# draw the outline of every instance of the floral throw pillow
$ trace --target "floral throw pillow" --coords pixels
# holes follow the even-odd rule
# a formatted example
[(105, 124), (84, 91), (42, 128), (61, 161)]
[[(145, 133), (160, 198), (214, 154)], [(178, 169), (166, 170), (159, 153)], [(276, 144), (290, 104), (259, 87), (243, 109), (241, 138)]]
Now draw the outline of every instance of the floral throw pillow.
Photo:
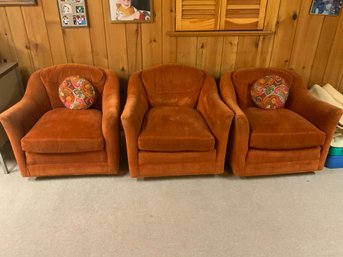
[(278, 109), (284, 107), (289, 93), (289, 87), (286, 83), (285, 80), (277, 75), (267, 75), (255, 81), (251, 88), (251, 96), (254, 103), (259, 107), (263, 109)]
[(90, 107), (95, 103), (96, 99), (96, 92), (93, 86), (89, 81), (84, 78), (77, 76), (71, 76), (64, 79), (64, 80), (60, 85), (58, 89), (59, 93), (59, 97), (62, 102), (66, 107), (70, 109), (79, 110), (86, 109)]

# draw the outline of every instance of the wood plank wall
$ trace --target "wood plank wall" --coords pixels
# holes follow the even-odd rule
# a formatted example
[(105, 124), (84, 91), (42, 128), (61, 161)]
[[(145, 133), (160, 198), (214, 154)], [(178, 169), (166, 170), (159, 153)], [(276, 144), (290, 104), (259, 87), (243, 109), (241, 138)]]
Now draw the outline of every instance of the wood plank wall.
[(174, 29), (175, 5), (175, 0), (154, 0), (155, 21), (151, 23), (139, 24), (114, 24), (109, 22), (109, 0), (88, 0), (89, 28), (73, 28), (61, 29), (56, 0), (38, 0), (36, 6), (14, 7), (0, 7), (0, 62), (9, 61), (18, 61), (25, 81), (32, 72), (40, 68), (68, 62), (89, 64), (112, 69), (125, 83), (131, 74), (138, 70), (164, 63), (181, 63), (204, 69), (218, 78), (221, 74), (238, 68), (255, 66), (292, 68), (301, 74), (307, 85), (329, 83), (343, 93), (343, 13), (338, 17), (317, 16), (309, 15), (311, 0), (268, 0), (265, 28), (276, 32), (269, 36), (171, 37), (165, 34)]

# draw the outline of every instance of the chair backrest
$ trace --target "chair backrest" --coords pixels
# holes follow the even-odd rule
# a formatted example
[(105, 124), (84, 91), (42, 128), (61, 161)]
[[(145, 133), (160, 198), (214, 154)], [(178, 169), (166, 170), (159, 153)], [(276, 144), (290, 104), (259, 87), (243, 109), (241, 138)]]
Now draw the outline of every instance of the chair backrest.
[(201, 70), (187, 66), (175, 64), (163, 65), (142, 71), (142, 80), (149, 102), (150, 106), (154, 107), (157, 106), (184, 106), (194, 108), (196, 107), (201, 89), (203, 85), (205, 77), (205, 72)]
[(242, 69), (237, 71), (232, 74), (232, 80), (235, 90), (237, 100), (237, 104), (244, 110), (246, 108), (256, 106), (253, 102), (251, 97), (250, 90), (252, 86), (256, 80), (267, 75), (277, 75), (285, 79), (286, 82), (291, 89), (294, 79), (293, 75), (285, 69), (267, 68), (250, 68), (248, 69)]
[(78, 75), (88, 80), (95, 88), (97, 92), (97, 98), (96, 102), (92, 108), (101, 110), (102, 100), (102, 93), (106, 79), (106, 74), (103, 69), (91, 66), (79, 64), (62, 64), (42, 69), (39, 71), (41, 80), (44, 86), (49, 97), (52, 108), (65, 107), (59, 98), (58, 92), (58, 88), (64, 79), (69, 76)]

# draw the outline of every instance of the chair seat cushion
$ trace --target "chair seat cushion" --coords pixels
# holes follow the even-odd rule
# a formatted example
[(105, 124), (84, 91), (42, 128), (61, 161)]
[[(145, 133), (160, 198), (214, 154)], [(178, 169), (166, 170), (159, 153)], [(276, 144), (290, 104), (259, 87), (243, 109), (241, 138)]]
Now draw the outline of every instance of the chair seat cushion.
[(150, 109), (145, 118), (144, 124), (140, 135), (138, 139), (138, 146), (139, 150), (152, 151), (170, 152), (177, 151), (210, 151), (214, 149), (215, 145), (215, 140), (203, 117), (199, 111), (195, 109), (186, 107), (161, 106)]
[(56, 108), (45, 113), (31, 129), (21, 140), (22, 148), (25, 151), (35, 153), (71, 153), (97, 151), (104, 149), (104, 140), (102, 134), (102, 113), (98, 110), (93, 109), (81, 110), (72, 110), (64, 108)]
[(324, 144), (326, 136), (324, 132), (320, 130), (307, 120), (296, 113), (288, 109), (265, 110), (255, 107), (251, 107), (244, 110), (244, 111), (248, 118), (250, 125), (250, 147), (260, 149), (299, 149), (320, 146)]

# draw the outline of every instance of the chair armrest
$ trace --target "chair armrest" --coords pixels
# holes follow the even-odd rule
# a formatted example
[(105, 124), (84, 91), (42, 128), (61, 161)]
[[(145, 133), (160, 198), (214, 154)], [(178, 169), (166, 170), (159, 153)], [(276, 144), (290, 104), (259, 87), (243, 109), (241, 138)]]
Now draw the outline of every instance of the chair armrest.
[(149, 104), (141, 79), (141, 72), (137, 72), (132, 75), (129, 81), (128, 86), (127, 95), (127, 99), (121, 118), (126, 140), (129, 167), (131, 176), (138, 176), (138, 138), (140, 134), (144, 117), (149, 108)]
[(31, 76), (28, 82), (27, 89), (22, 99), (7, 110), (0, 114), (0, 121), (2, 124), (11, 143), (18, 165), (23, 176), (29, 176), (26, 165), (25, 155), (21, 147), (21, 140), (34, 125), (44, 113), (51, 109), (49, 98), (39, 76), (39, 72), (34, 72)]
[(297, 113), (308, 120), (317, 127), (321, 130), (326, 133), (326, 138), (323, 146), (322, 147), (320, 162), (318, 168), (319, 170), (323, 168), (329, 149), (330, 145), (332, 139), (338, 123), (343, 114), (343, 110), (336, 107), (323, 101), (319, 100), (310, 94), (299, 75), (293, 72), (295, 80), (290, 90), (289, 96), (286, 103), (286, 107)]
[(287, 107), (293, 111), (297, 113), (308, 120), (317, 127), (321, 130), (326, 133), (326, 138), (323, 146), (322, 147), (320, 160), (318, 168), (320, 170), (323, 168), (329, 149), (331, 141), (335, 132), (338, 122), (342, 116), (343, 110), (336, 107), (332, 105), (317, 99), (313, 96), (307, 91), (303, 91), (299, 90), (298, 93), (294, 92), (291, 98), (287, 100)]
[(221, 78), (219, 87), (221, 96), (226, 105), (234, 112), (234, 117), (230, 136), (228, 150), (230, 161), (231, 168), (232, 168), (234, 173), (238, 173), (244, 172), (245, 166), (245, 160), (248, 152), (249, 146), (249, 141), (250, 129), (249, 122), (247, 117), (241, 108), (237, 104), (235, 92), (233, 84), (231, 78), (231, 73), (226, 73)]
[(214, 136), (216, 141), (217, 159), (217, 166), (218, 170), (224, 170), (224, 166), (226, 150), (228, 139), (229, 132), (234, 115), (232, 111), (228, 108), (220, 98), (218, 92), (215, 80), (212, 76), (207, 75), (205, 79), (204, 84), (199, 97), (198, 105), (197, 109), (201, 112)]
[(287, 108), (288, 108), (302, 116), (308, 120), (316, 126), (323, 131), (327, 133), (336, 129), (336, 126), (343, 113), (343, 110), (336, 107), (323, 101), (317, 99), (313, 96), (306, 90), (297, 90), (291, 92), (289, 97), (287, 101)]
[(106, 149), (108, 160), (109, 172), (114, 172), (118, 171), (119, 167), (119, 124), (120, 102), (120, 90), (119, 81), (117, 77), (109, 70), (105, 70), (106, 76), (106, 80), (103, 91), (102, 96), (102, 115), (103, 113), (102, 122), (102, 131), (106, 144)]

